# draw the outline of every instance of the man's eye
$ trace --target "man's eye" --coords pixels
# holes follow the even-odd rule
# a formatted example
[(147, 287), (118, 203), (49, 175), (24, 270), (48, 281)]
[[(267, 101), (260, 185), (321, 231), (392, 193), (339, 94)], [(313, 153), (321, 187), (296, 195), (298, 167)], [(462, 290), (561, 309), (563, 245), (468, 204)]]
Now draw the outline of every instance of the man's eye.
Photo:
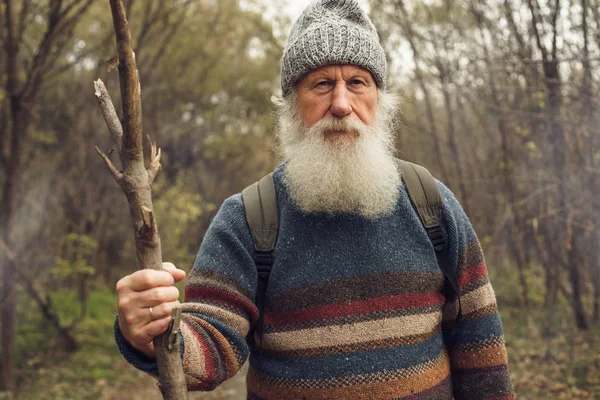
[(350, 81), (350, 84), (353, 85), (362, 85), (366, 84), (360, 79), (354, 79)]
[(316, 87), (326, 87), (330, 85), (330, 82), (328, 81), (322, 80), (324, 81), (318, 81), (315, 86)]

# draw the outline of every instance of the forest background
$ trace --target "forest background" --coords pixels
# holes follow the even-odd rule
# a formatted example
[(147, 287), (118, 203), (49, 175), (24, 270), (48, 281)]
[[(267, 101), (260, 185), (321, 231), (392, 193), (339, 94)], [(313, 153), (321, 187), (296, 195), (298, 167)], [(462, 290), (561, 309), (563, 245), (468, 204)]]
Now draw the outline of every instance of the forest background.
[[(600, 399), (600, 220), (598, 192), (600, 184), (600, 0), (370, 0), (367, 5), (388, 55), (390, 88), (403, 97), (397, 143), (399, 157), (424, 165), (453, 190), (470, 217), (482, 242), (505, 329), (511, 375), (520, 399)], [(152, 379), (130, 367), (119, 355), (113, 340), (116, 280), (137, 268), (126, 200), (93, 147), (111, 149), (110, 137), (93, 94), (92, 80), (102, 78), (120, 108), (118, 74), (107, 61), (117, 53), (107, 0), (0, 0), (0, 264), (2, 276), (0, 291), (0, 398), (38, 399), (159, 398)], [(127, 0), (127, 5), (142, 89), (144, 131), (163, 149), (162, 167), (153, 186), (155, 210), (163, 243), (163, 258), (189, 271), (208, 225), (223, 200), (264, 175), (278, 163), (272, 134), (275, 121), (269, 97), (278, 89), (279, 59), (292, 22), (284, 1), (274, 5), (264, 0)], [(205, 399), (245, 399), (243, 373), (214, 392), (196, 396)]]

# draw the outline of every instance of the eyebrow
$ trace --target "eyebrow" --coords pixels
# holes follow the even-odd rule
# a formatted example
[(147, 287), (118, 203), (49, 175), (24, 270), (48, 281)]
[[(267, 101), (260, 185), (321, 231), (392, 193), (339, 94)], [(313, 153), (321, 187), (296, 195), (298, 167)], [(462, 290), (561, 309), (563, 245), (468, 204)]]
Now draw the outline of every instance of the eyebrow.
[(308, 76), (307, 77), (306, 81), (312, 81), (324, 78), (331, 79), (327, 76), (328, 74), (322, 71), (318, 71), (320, 72), (317, 72)]
[[(305, 86), (309, 86), (315, 81), (321, 79), (331, 79), (326, 71), (319, 71), (306, 76), (305, 81)], [(368, 71), (356, 70), (349, 75), (349, 78), (345, 79), (346, 81), (351, 79), (360, 78), (364, 79), (368, 82), (374, 82), (374, 79), (370, 75)]]
[(364, 72), (366, 71), (357, 70), (357, 71), (350, 75), (352, 77), (348, 79), (352, 79), (358, 77), (362, 78), (368, 81), (370, 81), (374, 80), (371, 75), (368, 71)]

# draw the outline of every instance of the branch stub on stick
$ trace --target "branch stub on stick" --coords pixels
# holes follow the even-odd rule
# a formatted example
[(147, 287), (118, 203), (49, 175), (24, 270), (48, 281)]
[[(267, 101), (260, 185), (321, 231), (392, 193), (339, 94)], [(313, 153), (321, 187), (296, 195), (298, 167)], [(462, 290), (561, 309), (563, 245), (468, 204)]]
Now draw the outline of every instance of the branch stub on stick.
[(103, 116), (120, 155), (122, 149), (123, 133), (123, 127), (117, 113), (111, 98), (102, 80), (98, 79), (97, 81), (94, 81), (95, 95), (100, 106)]

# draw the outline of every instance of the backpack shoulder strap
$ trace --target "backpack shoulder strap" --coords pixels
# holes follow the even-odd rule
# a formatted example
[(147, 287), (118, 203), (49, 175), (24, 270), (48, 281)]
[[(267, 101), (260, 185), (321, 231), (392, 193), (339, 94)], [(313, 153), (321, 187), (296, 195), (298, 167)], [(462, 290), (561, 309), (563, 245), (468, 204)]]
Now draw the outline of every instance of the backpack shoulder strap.
[(271, 173), (249, 186), (242, 191), (242, 197), (244, 204), (247, 223), (249, 227), (255, 250), (255, 256), (254, 260), (258, 277), (256, 297), (256, 303), (259, 313), (259, 318), (256, 331), (259, 333), (261, 342), (261, 352), (262, 350), (262, 335), (264, 308), (264, 300), (269, 277), (273, 263), (273, 251), (275, 247), (279, 225), (278, 207), (275, 188), (272, 173)]
[(251, 233), (255, 250), (259, 252), (268, 252), (273, 250), (275, 245), (278, 229), (278, 211), (275, 188), (272, 173), (271, 173), (241, 191), (245, 209), (247, 222)]
[(436, 181), (427, 169), (419, 165), (404, 161), (399, 162), (402, 174), (402, 178), (410, 198), (415, 207), (423, 225), (427, 229), (432, 228), (437, 226), (441, 228), (442, 216), (442, 199)]
[[(403, 180), (410, 199), (414, 206), (434, 248), (438, 264), (445, 276), (447, 281), (458, 300), (458, 313), (454, 325), (455, 328), (459, 326), (462, 318), (462, 311), (457, 274), (455, 270), (451, 265), (448, 259), (446, 249), (446, 237), (443, 228), (443, 205), (441, 195), (435, 179), (427, 169), (419, 165), (408, 162), (402, 160), (398, 160)], [(453, 294), (446, 290), (447, 295)]]

